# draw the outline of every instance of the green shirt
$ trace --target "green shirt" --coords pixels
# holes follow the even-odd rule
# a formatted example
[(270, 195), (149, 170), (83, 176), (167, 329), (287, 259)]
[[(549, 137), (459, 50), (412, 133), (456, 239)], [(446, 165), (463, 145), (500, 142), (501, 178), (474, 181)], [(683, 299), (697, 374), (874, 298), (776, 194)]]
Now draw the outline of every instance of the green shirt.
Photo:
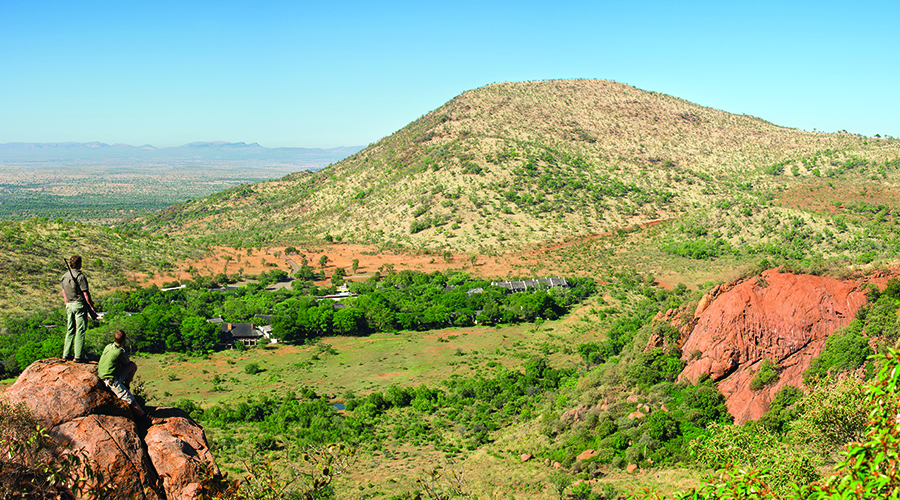
[(104, 379), (118, 378), (121, 373), (121, 369), (128, 365), (129, 359), (124, 349), (114, 342), (109, 344), (105, 347), (98, 364), (98, 374), (99, 378)]

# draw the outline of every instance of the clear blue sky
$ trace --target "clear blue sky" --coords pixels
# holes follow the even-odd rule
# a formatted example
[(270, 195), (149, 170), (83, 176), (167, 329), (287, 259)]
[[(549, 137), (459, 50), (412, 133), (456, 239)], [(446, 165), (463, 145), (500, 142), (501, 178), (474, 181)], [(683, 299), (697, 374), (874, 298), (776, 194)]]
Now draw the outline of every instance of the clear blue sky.
[(836, 2), (619, 2), (422, 2), (307, 2), (151, 1), (81, 2), (5, 0), (0, 1), (0, 143), (65, 141), (149, 144), (161, 147), (211, 140), (258, 142), (264, 146), (330, 147), (373, 143), (465, 91), (494, 82), (575, 78), (610, 79), (731, 112), (749, 114), (792, 128), (900, 136), (900, 1)]

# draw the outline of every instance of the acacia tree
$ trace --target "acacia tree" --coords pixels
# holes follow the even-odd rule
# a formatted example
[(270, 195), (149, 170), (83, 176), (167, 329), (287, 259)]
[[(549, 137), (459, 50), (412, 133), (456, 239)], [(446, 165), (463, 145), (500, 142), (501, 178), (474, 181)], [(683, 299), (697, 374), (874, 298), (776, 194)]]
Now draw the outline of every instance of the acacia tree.
[(336, 268), (330, 280), (331, 284), (337, 286), (344, 284), (344, 279), (343, 279), (346, 274), (344, 268)]

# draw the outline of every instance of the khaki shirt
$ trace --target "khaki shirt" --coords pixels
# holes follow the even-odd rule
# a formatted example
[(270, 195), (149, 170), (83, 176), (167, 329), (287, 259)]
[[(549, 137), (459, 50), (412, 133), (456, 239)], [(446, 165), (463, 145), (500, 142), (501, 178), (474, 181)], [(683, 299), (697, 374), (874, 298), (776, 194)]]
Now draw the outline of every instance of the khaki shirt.
[[(78, 292), (79, 287), (82, 292), (89, 292), (88, 284), (86, 276), (79, 270), (72, 270), (71, 275), (68, 271), (62, 275), (60, 282), (67, 301), (72, 302), (77, 301), (82, 302), (84, 299), (83, 294)], [(72, 275), (76, 278), (73, 280)]]

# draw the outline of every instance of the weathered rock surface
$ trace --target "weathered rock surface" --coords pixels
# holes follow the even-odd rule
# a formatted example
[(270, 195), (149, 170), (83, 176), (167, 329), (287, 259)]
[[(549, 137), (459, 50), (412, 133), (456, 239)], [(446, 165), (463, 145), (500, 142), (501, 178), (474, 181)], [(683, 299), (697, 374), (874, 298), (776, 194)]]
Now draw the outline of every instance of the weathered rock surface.
[(53, 358), (36, 361), (21, 373), (14, 384), (4, 392), (4, 398), (10, 401), (24, 402), (46, 428), (52, 428), (62, 423), (91, 414), (101, 414), (125, 416), (131, 417), (131, 413), (127, 406), (116, 397), (96, 375), (96, 365), (88, 364), (65, 363), (58, 359)]
[[(97, 463), (103, 475), (104, 482), (113, 489), (112, 493), (115, 498), (160, 498), (151, 486), (157, 484), (157, 475), (149, 458), (143, 449), (138, 430), (133, 421), (125, 417), (101, 415), (88, 415), (61, 424), (53, 430), (53, 434), (76, 450), (82, 450)], [(91, 487), (101, 486), (96, 484)]]
[(206, 474), (219, 474), (218, 470), (202, 429), (190, 419), (184, 411), (177, 408), (157, 408), (153, 413), (154, 424), (149, 428), (145, 440), (149, 455), (163, 484), (168, 500), (185, 500), (195, 498), (200, 484), (198, 480)]
[[(841, 280), (817, 276), (788, 274), (770, 270), (763, 274), (716, 287), (701, 300), (692, 319), (681, 328), (683, 359), (688, 363), (680, 377), (694, 383), (704, 373), (719, 382), (719, 390), (725, 395), (729, 411), (738, 423), (760, 418), (767, 409), (774, 395), (785, 385), (802, 386), (802, 373), (809, 367), (810, 361), (821, 353), (826, 340), (837, 328), (847, 325), (866, 301), (863, 285), (870, 282), (884, 286), (889, 276), (880, 274), (857, 280)], [(750, 390), (750, 384), (763, 360), (767, 358), (778, 363), (779, 377), (776, 383), (757, 391)]]
[(561, 422), (571, 423), (569, 424), (576, 423), (582, 421), (587, 413), (591, 409), (585, 405), (580, 405), (564, 413), (560, 417)]
[(5, 390), (1, 398), (11, 403), (23, 403), (52, 434), (76, 450), (83, 450), (102, 472), (107, 486), (112, 487), (114, 498), (161, 499), (195, 499), (201, 492), (201, 482), (207, 473), (217, 474), (218, 470), (201, 427), (192, 421), (183, 411), (173, 408), (150, 409), (151, 420), (135, 420), (128, 405), (116, 398), (96, 375), (96, 365), (67, 363), (60, 359), (48, 359), (35, 362), (24, 371), (13, 385)]

